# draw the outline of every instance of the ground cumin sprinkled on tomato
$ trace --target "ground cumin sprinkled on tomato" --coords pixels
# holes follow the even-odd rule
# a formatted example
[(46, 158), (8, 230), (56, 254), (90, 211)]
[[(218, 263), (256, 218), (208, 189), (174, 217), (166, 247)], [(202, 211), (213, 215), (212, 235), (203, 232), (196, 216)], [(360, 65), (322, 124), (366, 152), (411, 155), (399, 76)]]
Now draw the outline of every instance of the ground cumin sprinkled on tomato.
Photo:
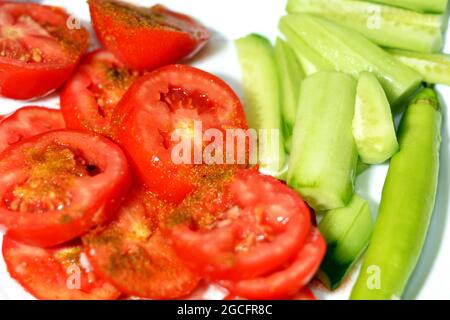
[(100, 4), (103, 10), (108, 10), (110, 14), (117, 17), (123, 22), (127, 24), (131, 27), (138, 26), (165, 29), (175, 31), (182, 31), (175, 26), (170, 25), (166, 23), (166, 18), (162, 13), (154, 12), (151, 8), (137, 7), (129, 7), (126, 3), (115, 1), (92, 1), (90, 0), (89, 3), (94, 5), (98, 5)]
[(47, 211), (60, 210), (69, 205), (71, 201), (70, 195), (63, 191), (72, 184), (75, 177), (87, 176), (89, 173), (84, 162), (71, 150), (63, 146), (52, 145), (48, 147), (43, 151), (38, 151), (34, 149), (30, 149), (27, 163), (30, 169), (30, 176), (23, 184), (15, 186), (8, 196), (4, 200), (6, 205), (9, 210), (23, 212), (34, 212), (38, 213)]

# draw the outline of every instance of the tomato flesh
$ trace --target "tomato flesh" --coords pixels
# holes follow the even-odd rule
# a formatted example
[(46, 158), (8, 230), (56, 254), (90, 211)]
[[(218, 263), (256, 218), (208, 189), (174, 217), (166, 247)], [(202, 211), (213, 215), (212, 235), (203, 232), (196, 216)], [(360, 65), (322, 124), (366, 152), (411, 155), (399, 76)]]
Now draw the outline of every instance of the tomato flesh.
[(116, 106), (122, 97), (131, 85), (142, 73), (132, 70), (126, 67), (120, 62), (109, 52), (105, 50), (97, 50), (86, 57), (73, 77), (69, 80), (61, 94), (61, 109), (68, 127), (68, 128), (75, 129), (92, 131), (107, 136), (111, 136), (111, 118)]
[(101, 43), (126, 65), (134, 69), (149, 70), (179, 61), (181, 59), (193, 54), (202, 48), (210, 37), (208, 30), (193, 19), (185, 15), (171, 11), (160, 5), (147, 8), (133, 6), (120, 1), (110, 0), (88, 0), (94, 29)]
[(84, 28), (68, 28), (69, 17), (62, 9), (31, 3), (18, 3), (3, 1), (0, 5), (0, 95), (16, 99), (28, 99), (44, 95), (57, 88), (69, 77), (82, 55), (87, 50), (88, 34)]
[(24, 107), (19, 109), (2, 121), (0, 123), (0, 153), (2, 152), (10, 146), (15, 144), (25, 139), (42, 133), (65, 128), (65, 123), (60, 111), (41, 107), (29, 106), (31, 107)]
[[(186, 161), (178, 163), (172, 158), (178, 142), (170, 140), (175, 132), (181, 132), (181, 138), (187, 135), (187, 140), (192, 142), (195, 131), (196, 125), (201, 124), (200, 135), (210, 128), (221, 130), (230, 129), (246, 129), (247, 125), (241, 103), (232, 89), (221, 80), (214, 76), (198, 69), (183, 65), (174, 65), (161, 68), (138, 79), (131, 87), (119, 104), (113, 117), (113, 121), (116, 129), (115, 138), (124, 149), (128, 155), (135, 171), (140, 179), (150, 190), (166, 200), (178, 202), (194, 189), (199, 176), (205, 175), (203, 171), (209, 171), (213, 169), (197, 168), (202, 165), (194, 165), (195, 148), (200, 149), (200, 157), (205, 143), (200, 138), (200, 143), (194, 141), (191, 153)], [(199, 163), (204, 163), (202, 158)]]
[(134, 296), (155, 299), (172, 299), (188, 295), (195, 289), (200, 279), (189, 270), (177, 256), (159, 230), (159, 219), (171, 206), (149, 193), (141, 191), (135, 191), (121, 208), (116, 219), (109, 226), (94, 231), (82, 238), (87, 247), (86, 251), (96, 271), (125, 293)]
[(295, 258), (294, 261), (284, 268), (271, 274), (258, 278), (242, 280), (237, 282), (221, 282), (225, 287), (229, 289), (232, 294), (251, 299), (280, 299), (295, 295), (299, 290), (307, 285), (313, 277), (319, 268), (326, 251), (326, 243), (320, 233), (316, 228), (312, 228), (311, 232), (306, 243)]
[(29, 292), (38, 299), (49, 300), (113, 300), (119, 298), (120, 292), (111, 285), (100, 278), (93, 273), (85, 256), (80, 245), (66, 245), (49, 249), (45, 249), (26, 245), (19, 243), (6, 236), (3, 240), (2, 252), (10, 275), (24, 287)]
[(28, 139), (9, 148), (0, 155), (0, 224), (11, 238), (31, 245), (44, 246), (56, 245), (72, 239), (84, 233), (94, 226), (103, 223), (111, 217), (126, 194), (130, 184), (130, 176), (125, 156), (120, 149), (107, 139), (96, 135), (65, 130), (60, 130), (47, 133)]
[(231, 279), (236, 280), (252, 278), (271, 272), (290, 260), (302, 246), (310, 230), (310, 211), (302, 199), (285, 185), (271, 177), (262, 175), (255, 171), (242, 169), (228, 174), (224, 177), (220, 177), (215, 181), (208, 180), (203, 187), (186, 198), (166, 219), (166, 227), (171, 237), (173, 246), (179, 255), (193, 269), (211, 279)]

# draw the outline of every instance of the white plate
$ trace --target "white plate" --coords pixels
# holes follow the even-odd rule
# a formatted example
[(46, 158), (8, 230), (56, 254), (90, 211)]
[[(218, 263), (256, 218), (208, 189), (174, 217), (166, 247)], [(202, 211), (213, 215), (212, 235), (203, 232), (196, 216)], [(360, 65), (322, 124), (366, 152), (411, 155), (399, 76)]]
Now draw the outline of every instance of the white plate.
[[(214, 32), (213, 38), (207, 48), (189, 63), (220, 76), (227, 82), (241, 95), (240, 72), (232, 40), (250, 33), (260, 33), (274, 40), (277, 34), (277, 25), (279, 17), (284, 14), (285, 1), (275, 0), (189, 0), (162, 0), (158, 2), (171, 8), (191, 15), (200, 20)], [(449, 121), (444, 107), (445, 118), (441, 156), (441, 167), (437, 202), (426, 244), (419, 264), (409, 284), (405, 298), (410, 299), (450, 299), (450, 221), (447, 217), (450, 211), (449, 200)], [(386, 165), (373, 167), (357, 179), (357, 192), (370, 201), (373, 213), (377, 212), (382, 188), (387, 169)], [(2, 258), (0, 258), (0, 299), (21, 299), (32, 298), (15, 281), (10, 278), (5, 268)], [(85, 26), (89, 28), (89, 13), (87, 4), (83, 1), (77, 0), (43, 0), (41, 3), (64, 6), (72, 14), (80, 18)], [(59, 102), (56, 94), (50, 97), (27, 103), (0, 98), (1, 114), (7, 114), (22, 106), (29, 104), (40, 105), (58, 108)], [(333, 294), (319, 287), (314, 289), (319, 298), (334, 299), (347, 299), (357, 273), (356, 270), (343, 287)], [(446, 87), (439, 87), (439, 91), (446, 102), (450, 105), (450, 89)], [(129, 1), (149, 6), (154, 4), (158, 1), (134, 0)]]

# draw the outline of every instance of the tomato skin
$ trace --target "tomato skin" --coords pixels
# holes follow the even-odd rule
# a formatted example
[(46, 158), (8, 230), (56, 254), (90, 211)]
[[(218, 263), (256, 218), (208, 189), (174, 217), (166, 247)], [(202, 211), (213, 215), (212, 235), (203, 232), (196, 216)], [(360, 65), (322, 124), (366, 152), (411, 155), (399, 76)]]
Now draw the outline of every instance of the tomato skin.
[[(111, 218), (127, 193), (131, 184), (131, 178), (126, 159), (120, 148), (107, 139), (97, 135), (67, 130), (59, 130), (42, 134), (23, 141), (9, 148), (0, 155), (0, 225), (6, 230), (6, 234), (15, 240), (31, 245), (47, 247), (59, 244), (75, 238), (95, 226), (103, 223)], [(29, 160), (36, 154), (39, 158), (41, 153), (47, 151), (49, 146), (68, 147), (78, 152), (90, 164), (94, 164), (100, 172), (94, 176), (86, 176), (74, 178), (72, 184), (59, 186), (58, 191), (63, 191), (63, 197), (69, 199), (69, 205), (63, 205), (62, 209), (47, 209), (38, 214), (29, 210), (13, 209), (6, 206), (6, 200), (10, 191), (25, 182), (30, 176)]]
[(317, 300), (317, 299), (314, 294), (309, 287), (304, 287), (297, 293), (292, 297), (292, 300)]
[(297, 256), (292, 263), (283, 269), (266, 276), (258, 278), (250, 279), (234, 282), (225, 281), (221, 283), (234, 295), (244, 297), (251, 299), (282, 299), (296, 294), (302, 288), (306, 286), (313, 277), (319, 268), (326, 251), (326, 243), (317, 228), (313, 228), (304, 247), (299, 252)]
[(50, 131), (61, 129), (65, 128), (65, 123), (61, 113), (59, 110), (50, 109), (42, 107), (29, 106), (20, 108), (0, 122), (0, 154), (8, 147), (17, 143), (26, 138)]
[(100, 41), (106, 48), (112, 52), (125, 64), (134, 69), (143, 70), (151, 70), (165, 65), (174, 63), (194, 53), (204, 46), (210, 36), (209, 31), (191, 18), (185, 15), (171, 11), (159, 5), (148, 8), (135, 7), (119, 1), (105, 0), (88, 0), (93, 26)]
[[(8, 271), (12, 277), (17, 281), (30, 293), (38, 299), (47, 300), (115, 300), (122, 294), (110, 284), (101, 279), (89, 270), (85, 270), (80, 263), (80, 257), (81, 247), (76, 245), (67, 245), (60, 247), (49, 249), (44, 249), (25, 245), (17, 242), (7, 236), (3, 238), (2, 252)], [(79, 283), (71, 280), (70, 276), (78, 270), (74, 269), (79, 267), (80, 273)], [(68, 289), (68, 283), (75, 286), (80, 285), (80, 289)], [(69, 274), (69, 268), (74, 268)]]
[(275, 270), (294, 257), (305, 241), (310, 229), (310, 212), (303, 200), (294, 192), (273, 177), (263, 175), (253, 170), (245, 170), (241, 169), (228, 180), (218, 180), (218, 186), (209, 181), (204, 189), (200, 189), (185, 199), (166, 219), (166, 227), (174, 248), (182, 259), (194, 270), (208, 279), (217, 280), (226, 279), (235, 281), (257, 277)]
[(65, 26), (69, 18), (68, 14), (59, 8), (30, 3), (17, 3), (5, 1), (0, 4), (0, 10), (6, 10), (15, 16), (26, 15), (31, 17), (41, 24), (48, 24), (57, 29), (57, 35), (61, 37), (60, 42), (60, 48), (65, 56), (63, 60), (59, 61), (50, 61), (39, 63), (30, 63), (6, 57), (0, 57), (0, 95), (8, 98), (24, 100), (43, 96), (53, 91), (61, 86), (67, 79), (75, 68), (88, 45), (88, 32), (83, 28), (71, 30)]
[(115, 220), (108, 226), (94, 230), (82, 238), (86, 251), (95, 270), (123, 292), (131, 296), (153, 299), (172, 299), (182, 297), (191, 293), (198, 285), (200, 278), (189, 270), (177, 256), (158, 228), (160, 216), (173, 206), (165, 202), (137, 187), (130, 195), (119, 211)]
[(140, 73), (127, 68), (111, 53), (103, 49), (99, 49), (90, 53), (85, 57), (75, 73), (66, 84), (60, 95), (61, 111), (67, 124), (68, 128), (86, 131), (90, 131), (107, 136), (111, 136), (111, 119), (114, 109), (131, 84), (139, 77)]
[[(223, 129), (228, 128), (248, 129), (243, 109), (239, 99), (230, 87), (222, 80), (204, 71), (185, 65), (172, 65), (161, 68), (141, 77), (133, 84), (117, 106), (113, 119), (116, 130), (113, 135), (115, 139), (127, 154), (134, 171), (141, 181), (151, 191), (168, 201), (179, 202), (189, 193), (196, 188), (195, 175), (197, 165), (183, 164), (175, 164), (171, 158), (173, 149), (167, 147), (160, 132), (165, 132), (170, 137), (174, 130), (178, 128), (178, 112), (190, 112), (186, 117), (190, 124), (194, 121), (202, 121), (203, 131), (209, 128)], [(195, 105), (190, 108), (181, 107), (173, 112), (172, 106), (161, 100), (161, 96), (172, 93), (172, 88), (181, 88), (191, 100), (201, 100), (200, 106)], [(206, 111), (201, 111), (202, 103), (207, 105)]]

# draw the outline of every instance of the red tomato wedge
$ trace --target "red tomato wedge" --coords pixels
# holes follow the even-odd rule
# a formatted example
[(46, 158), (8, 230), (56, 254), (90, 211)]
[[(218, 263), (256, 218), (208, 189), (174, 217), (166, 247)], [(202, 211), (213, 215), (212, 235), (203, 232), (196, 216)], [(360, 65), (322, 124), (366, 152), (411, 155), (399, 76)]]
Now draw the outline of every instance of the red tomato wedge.
[[(211, 128), (221, 130), (237, 128), (247, 129), (247, 125), (241, 103), (236, 95), (228, 85), (218, 78), (208, 73), (186, 65), (173, 65), (159, 69), (140, 78), (131, 87), (119, 104), (113, 117), (113, 121), (117, 130), (115, 137), (128, 155), (137, 175), (150, 190), (166, 200), (178, 202), (194, 189), (199, 175), (204, 176), (203, 169), (198, 171), (193, 169), (195, 148), (200, 148), (200, 157), (205, 146), (201, 136), (206, 130)], [(177, 148), (181, 142), (172, 139), (173, 135), (181, 132), (180, 138), (188, 137), (189, 146), (193, 144), (192, 151), (185, 162), (174, 161), (173, 154), (179, 155)], [(198, 124), (200, 124), (200, 143), (192, 142)], [(202, 157), (199, 163), (203, 163)]]
[(120, 1), (110, 0), (89, 0), (92, 22), (97, 35), (101, 43), (126, 65), (134, 69), (149, 70), (179, 61), (181, 59), (193, 54), (203, 47), (211, 35), (206, 28), (188, 16), (171, 11), (160, 5), (148, 8), (133, 6)]
[(11, 238), (31, 245), (42, 246), (52, 246), (71, 240), (108, 219), (116, 210), (127, 191), (131, 182), (126, 159), (122, 151), (109, 140), (98, 135), (62, 130), (47, 133), (28, 139), (9, 148), (0, 155), (0, 224)]
[(8, 237), (3, 238), (2, 252), (10, 275), (26, 289), (30, 293), (38, 299), (47, 300), (111, 300), (116, 299), (120, 296), (120, 292), (111, 285), (100, 278), (93, 273), (85, 256), (80, 245), (66, 245), (49, 249), (29, 246), (16, 242)]
[(60, 111), (41, 107), (30, 106), (21, 108), (0, 122), (0, 153), (10, 146), (15, 144), (25, 139), (42, 133), (65, 128), (65, 123), (62, 115)]
[(3, 1), (0, 4), (0, 95), (16, 99), (28, 99), (44, 95), (60, 87), (69, 76), (86, 50), (88, 43), (88, 32), (82, 28), (70, 28), (70, 17), (62, 9), (33, 3), (19, 3)]
[(61, 93), (60, 99), (61, 103), (61, 109), (68, 128), (75, 129), (92, 131), (107, 136), (111, 136), (111, 118), (117, 104), (130, 86), (141, 74), (126, 67), (115, 58), (113, 54), (105, 50), (98, 50), (89, 54), (83, 61), (72, 78), (68, 82)]
[(233, 295), (244, 297), (251, 299), (280, 299), (295, 295), (299, 290), (307, 285), (314, 276), (320, 266), (326, 250), (326, 243), (317, 228), (312, 228), (309, 236), (307, 242), (290, 264), (280, 270), (265, 276), (252, 279), (243, 280), (236, 282), (221, 282)]
[(262, 175), (255, 171), (242, 169), (235, 173), (212, 181), (211, 176), (204, 187), (191, 194), (165, 219), (165, 226), (172, 240), (172, 244), (179, 255), (189, 266), (200, 274), (212, 279), (230, 279), (237, 280), (257, 277), (279, 268), (293, 258), (304, 244), (310, 229), (310, 213), (308, 207), (296, 193), (274, 178)]
[(189, 270), (177, 256), (160, 232), (158, 226), (160, 217), (171, 206), (153, 195), (142, 191), (135, 191), (121, 208), (116, 219), (107, 227), (98, 229), (83, 237), (83, 242), (86, 246), (86, 251), (95, 270), (122, 291), (128, 295), (154, 299), (172, 299), (188, 295), (196, 288), (200, 279)]

